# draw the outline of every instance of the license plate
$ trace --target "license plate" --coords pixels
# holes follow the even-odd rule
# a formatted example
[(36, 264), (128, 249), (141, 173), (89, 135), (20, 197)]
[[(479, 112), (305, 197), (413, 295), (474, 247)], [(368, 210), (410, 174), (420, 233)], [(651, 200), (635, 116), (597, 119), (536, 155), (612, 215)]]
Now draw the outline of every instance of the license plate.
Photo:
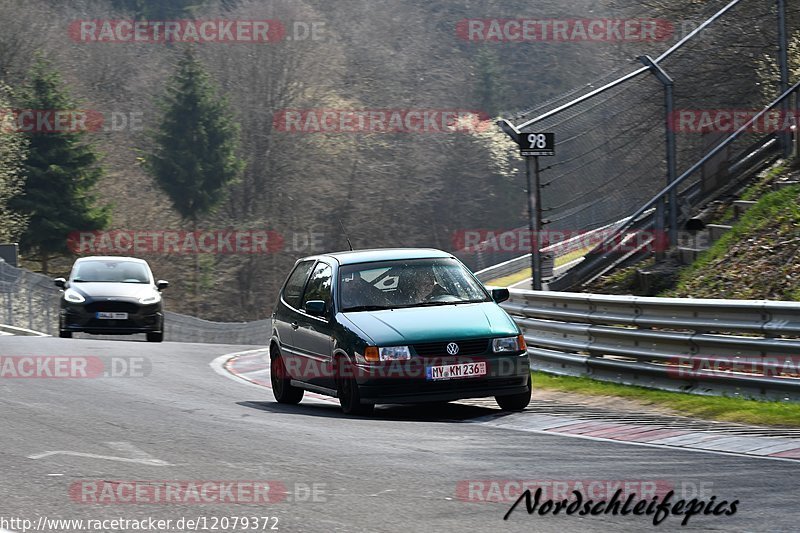
[(128, 313), (118, 312), (96, 312), (96, 319), (117, 320), (124, 320), (128, 319)]
[(477, 363), (464, 363), (448, 365), (427, 367), (426, 374), (427, 380), (446, 380), (472, 378), (484, 376), (487, 374), (486, 362), (479, 362)]

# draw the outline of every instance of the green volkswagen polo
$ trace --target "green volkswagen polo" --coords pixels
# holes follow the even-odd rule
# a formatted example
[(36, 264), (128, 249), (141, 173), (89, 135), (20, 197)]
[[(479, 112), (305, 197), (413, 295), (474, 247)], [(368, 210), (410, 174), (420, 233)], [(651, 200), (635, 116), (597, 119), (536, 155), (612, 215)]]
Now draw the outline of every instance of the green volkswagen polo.
[(307, 391), (338, 397), (346, 414), (369, 414), (377, 404), (444, 402), (467, 398), (494, 397), (502, 410), (522, 411), (529, 403), (531, 395), (530, 364), (524, 339), (515, 323), (498, 304), (509, 297), (508, 289), (495, 289), (490, 293), (458, 259), (443, 251), (431, 249), (376, 249), (325, 254), (298, 260), (283, 286), (272, 316), (270, 351), (272, 389), (277, 402), (296, 405)]

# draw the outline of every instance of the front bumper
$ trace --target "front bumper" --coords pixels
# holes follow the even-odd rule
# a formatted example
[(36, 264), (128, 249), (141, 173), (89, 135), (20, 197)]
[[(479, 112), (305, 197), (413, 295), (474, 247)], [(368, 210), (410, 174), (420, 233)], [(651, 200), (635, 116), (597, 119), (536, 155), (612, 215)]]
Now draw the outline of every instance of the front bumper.
[(128, 319), (101, 319), (97, 318), (96, 306), (87, 308), (87, 304), (66, 304), (62, 303), (60, 322), (60, 330), (74, 332), (83, 332), (93, 334), (131, 334), (151, 332), (162, 332), (164, 319), (161, 304), (149, 305), (141, 305), (125, 302), (125, 307), (109, 308), (112, 312), (123, 308), (128, 314)]
[[(526, 393), (530, 376), (530, 362), (526, 353), (514, 355), (492, 355), (461, 358), (447, 358), (414, 360), (381, 365), (358, 365), (356, 378), (363, 403), (416, 403), (446, 401)], [(479, 362), (487, 362), (487, 374), (483, 376), (443, 380), (429, 380), (425, 368), (434, 365)]]

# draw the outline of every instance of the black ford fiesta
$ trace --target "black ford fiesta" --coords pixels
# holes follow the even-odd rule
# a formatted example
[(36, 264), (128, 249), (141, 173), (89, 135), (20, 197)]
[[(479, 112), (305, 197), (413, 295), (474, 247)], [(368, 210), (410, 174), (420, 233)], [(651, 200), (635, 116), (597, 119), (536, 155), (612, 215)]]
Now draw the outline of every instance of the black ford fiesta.
[(74, 332), (83, 332), (91, 334), (127, 334), (146, 333), (148, 342), (162, 342), (164, 320), (161, 291), (169, 286), (168, 281), (155, 281), (147, 262), (140, 259), (125, 257), (84, 257), (74, 263), (68, 280), (58, 277), (53, 281), (62, 291), (60, 303), (59, 336), (63, 338), (71, 338)]

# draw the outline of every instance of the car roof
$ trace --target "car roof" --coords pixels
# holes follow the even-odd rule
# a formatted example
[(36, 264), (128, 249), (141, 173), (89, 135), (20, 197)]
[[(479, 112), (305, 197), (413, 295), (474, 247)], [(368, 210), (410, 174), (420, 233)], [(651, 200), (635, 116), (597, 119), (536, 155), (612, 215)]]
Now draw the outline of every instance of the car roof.
[(78, 258), (75, 263), (91, 260), (96, 260), (119, 261), (127, 261), (138, 262), (146, 264), (148, 263), (145, 260), (137, 258), (132, 257), (118, 256), (90, 256)]
[(372, 249), (349, 251), (334, 252), (307, 258), (303, 260), (318, 258), (316, 259), (328, 258), (333, 259), (341, 265), (381, 261), (413, 259), (442, 258), (452, 258), (452, 254), (437, 249), (415, 248), (387, 248), (383, 249)]

